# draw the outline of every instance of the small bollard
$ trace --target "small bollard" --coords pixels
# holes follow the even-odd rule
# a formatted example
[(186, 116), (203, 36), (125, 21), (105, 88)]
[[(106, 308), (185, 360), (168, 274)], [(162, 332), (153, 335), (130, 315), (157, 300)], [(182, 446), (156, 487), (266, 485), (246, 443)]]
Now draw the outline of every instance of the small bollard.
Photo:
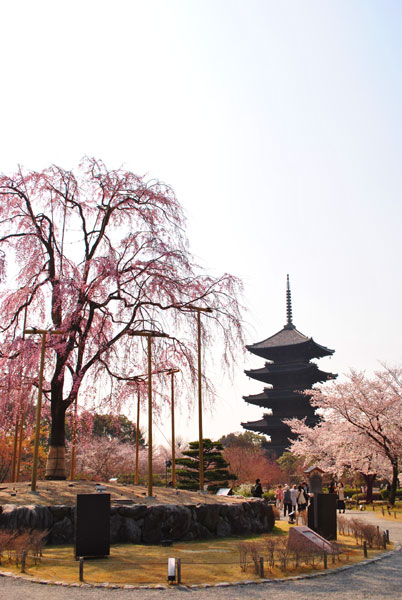
[(25, 573), (26, 563), (27, 552), (25, 549), (22, 553), (21, 560), (21, 573)]
[(382, 515), (383, 517), (385, 514), (384, 509), (385, 508), (381, 507)]
[(328, 568), (327, 559), (327, 552), (324, 552), (323, 557), (324, 565), (324, 569), (327, 569)]
[(385, 530), (383, 533), (383, 548), (386, 549), (387, 539)]
[(386, 535), (387, 543), (391, 542), (390, 541), (390, 539), (389, 530), (386, 530)]
[(82, 582), (84, 581), (84, 559), (83, 557), (79, 557), (79, 581)]
[(394, 519), (397, 519), (396, 511), (394, 511)]
[(168, 559), (168, 582), (172, 584), (175, 580), (176, 576), (176, 559), (172, 557)]
[(368, 555), (367, 550), (367, 543), (365, 540), (363, 543), (363, 548), (364, 556), (366, 559)]
[(260, 578), (264, 578), (264, 558), (265, 557), (261, 556), (259, 558), (259, 572)]
[(181, 558), (177, 558), (176, 562), (177, 576), (176, 575), (177, 584), (181, 584)]

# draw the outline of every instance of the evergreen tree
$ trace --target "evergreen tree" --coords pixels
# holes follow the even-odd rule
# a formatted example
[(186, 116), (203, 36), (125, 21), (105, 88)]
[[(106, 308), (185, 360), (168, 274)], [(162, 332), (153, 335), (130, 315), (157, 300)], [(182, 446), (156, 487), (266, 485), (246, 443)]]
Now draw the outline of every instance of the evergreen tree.
[[(209, 439), (203, 439), (203, 448), (204, 480), (207, 484), (208, 491), (215, 492), (220, 488), (225, 487), (229, 487), (229, 480), (233, 480), (237, 479), (236, 475), (232, 474), (227, 470), (228, 464), (223, 456), (223, 445), (219, 442), (214, 442)], [(189, 443), (189, 449), (183, 452), (183, 458), (177, 459), (176, 464), (184, 467), (177, 470), (176, 473), (178, 480), (178, 488), (182, 489), (193, 490), (199, 489), (199, 441), (194, 441)]]

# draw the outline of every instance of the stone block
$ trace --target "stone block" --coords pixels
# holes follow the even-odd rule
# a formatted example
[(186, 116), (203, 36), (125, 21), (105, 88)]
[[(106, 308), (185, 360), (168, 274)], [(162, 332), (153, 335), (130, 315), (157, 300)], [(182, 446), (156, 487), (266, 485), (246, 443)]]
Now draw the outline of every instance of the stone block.
[(297, 526), (289, 528), (288, 547), (290, 549), (303, 549), (310, 551), (333, 553), (334, 550), (332, 544), (313, 530), (305, 526)]

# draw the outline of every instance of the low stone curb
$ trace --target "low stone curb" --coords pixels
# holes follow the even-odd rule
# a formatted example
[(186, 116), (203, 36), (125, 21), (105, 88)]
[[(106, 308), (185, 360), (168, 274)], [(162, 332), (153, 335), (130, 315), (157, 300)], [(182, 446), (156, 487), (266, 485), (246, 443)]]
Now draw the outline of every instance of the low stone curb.
[(166, 590), (179, 589), (186, 590), (231, 587), (239, 586), (273, 584), (279, 584), (291, 581), (310, 579), (341, 573), (350, 569), (363, 567), (371, 563), (379, 561), (401, 551), (401, 545), (398, 544), (395, 549), (374, 557), (355, 564), (347, 565), (310, 574), (273, 579), (265, 578), (257, 580), (246, 580), (234, 582), (221, 582), (213, 584), (207, 583), (183, 585), (183, 584), (170, 586), (159, 584), (140, 585), (122, 584), (112, 584), (107, 582), (99, 584), (79, 583), (69, 583), (61, 581), (57, 581), (43, 580), (31, 577), (27, 577), (9, 572), (5, 572), (0, 571), (0, 577), (7, 577), (44, 585), (50, 585), (73, 588), (94, 588), (136, 590)]

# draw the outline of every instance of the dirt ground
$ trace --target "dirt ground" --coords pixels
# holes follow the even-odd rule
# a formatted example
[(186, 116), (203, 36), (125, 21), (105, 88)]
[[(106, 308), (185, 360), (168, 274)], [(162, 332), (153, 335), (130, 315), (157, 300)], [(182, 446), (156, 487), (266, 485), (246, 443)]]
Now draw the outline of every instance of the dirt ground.
[[(27, 482), (9, 483), (0, 484), (0, 505), (8, 504), (25, 505), (76, 505), (76, 494), (87, 494), (96, 492), (96, 482), (90, 481), (38, 481), (35, 492), (31, 492), (31, 484)], [(124, 485), (113, 482), (99, 483), (106, 488), (105, 493), (111, 493), (111, 502), (130, 500), (135, 503), (151, 505), (156, 504), (175, 504), (184, 505), (206, 503), (230, 503), (243, 502), (244, 498), (236, 498), (229, 496), (219, 496), (198, 492), (193, 492), (160, 487), (153, 487), (153, 497), (148, 497), (148, 492), (146, 486)]]

